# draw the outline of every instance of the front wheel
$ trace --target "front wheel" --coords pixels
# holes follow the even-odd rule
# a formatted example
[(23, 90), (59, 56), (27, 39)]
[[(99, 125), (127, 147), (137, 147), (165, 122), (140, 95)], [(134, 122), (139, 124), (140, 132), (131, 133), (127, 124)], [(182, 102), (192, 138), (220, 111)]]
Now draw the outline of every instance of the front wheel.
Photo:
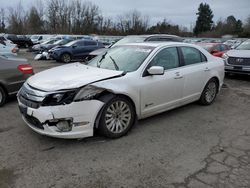
[(122, 136), (126, 134), (130, 129), (133, 125), (135, 121), (135, 117), (136, 117), (134, 108), (130, 101), (124, 97), (116, 96), (106, 103), (102, 112), (99, 124), (98, 130), (100, 134), (109, 138), (117, 138)]
[(0, 107), (4, 105), (6, 101), (6, 94), (3, 88), (0, 86)]
[(217, 95), (218, 89), (218, 84), (217, 82), (214, 78), (210, 80), (206, 85), (203, 91), (199, 101), (202, 105), (209, 105), (213, 103)]

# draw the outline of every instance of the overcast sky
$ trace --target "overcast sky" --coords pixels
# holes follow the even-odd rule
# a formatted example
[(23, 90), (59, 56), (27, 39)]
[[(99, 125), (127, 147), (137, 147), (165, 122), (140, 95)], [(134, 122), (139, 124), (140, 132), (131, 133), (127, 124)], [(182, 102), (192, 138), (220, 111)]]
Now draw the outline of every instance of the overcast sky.
[[(135, 9), (139, 11), (144, 15), (148, 15), (150, 19), (150, 23), (152, 24), (165, 18), (172, 23), (181, 25), (190, 28), (190, 25), (195, 23), (196, 19), (196, 15), (195, 14), (200, 3), (204, 2), (208, 3), (213, 11), (214, 15), (214, 20), (215, 22), (221, 18), (225, 18), (230, 15), (234, 15), (238, 19), (240, 19), (244, 22), (247, 16), (250, 15), (250, 0), (88, 0), (99, 6), (101, 10), (103, 15), (114, 18), (123, 13)], [(0, 0), (0, 6), (5, 8), (15, 6), (20, 0)], [(27, 8), (33, 4), (35, 4), (36, 0), (21, 0), (23, 4), (24, 8)]]

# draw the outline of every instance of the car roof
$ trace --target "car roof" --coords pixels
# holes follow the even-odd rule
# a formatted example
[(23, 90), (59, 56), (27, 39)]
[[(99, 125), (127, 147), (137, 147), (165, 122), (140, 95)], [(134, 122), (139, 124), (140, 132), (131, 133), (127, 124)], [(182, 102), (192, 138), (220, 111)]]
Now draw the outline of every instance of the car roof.
[(149, 34), (147, 35), (129, 35), (125, 37), (143, 37), (147, 38), (154, 37), (171, 37), (182, 38), (176, 35), (164, 34)]
[(189, 46), (193, 47), (197, 46), (192, 44), (180, 42), (144, 42), (142, 43), (129, 43), (121, 45), (122, 46), (136, 46), (149, 47), (158, 48), (156, 47), (172, 46)]

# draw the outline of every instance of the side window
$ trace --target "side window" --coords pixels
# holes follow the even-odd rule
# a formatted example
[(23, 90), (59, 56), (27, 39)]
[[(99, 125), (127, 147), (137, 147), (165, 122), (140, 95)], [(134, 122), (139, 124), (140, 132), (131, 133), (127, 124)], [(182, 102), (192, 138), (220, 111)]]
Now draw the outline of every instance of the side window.
[(85, 46), (85, 42), (84, 41), (80, 41), (76, 43), (76, 46), (81, 47)]
[(85, 45), (88, 46), (96, 46), (98, 44), (94, 41), (85, 41)]
[(206, 56), (202, 53), (200, 51), (201, 57), (202, 62), (207, 62), (207, 60)]
[(220, 45), (215, 45), (213, 49), (214, 50), (221, 51), (221, 49)]
[(177, 48), (173, 47), (169, 48), (166, 48), (162, 50), (155, 56), (151, 62), (150, 66), (160, 66), (164, 67), (165, 70), (169, 69), (176, 68), (179, 66), (179, 59), (178, 55)]
[[(204, 62), (204, 57), (202, 59), (202, 55), (205, 56), (198, 50), (197, 49), (190, 47), (181, 47), (181, 49), (183, 56), (185, 64), (185, 65), (189, 65), (199, 63)], [(206, 61), (206, 58), (205, 59)]]

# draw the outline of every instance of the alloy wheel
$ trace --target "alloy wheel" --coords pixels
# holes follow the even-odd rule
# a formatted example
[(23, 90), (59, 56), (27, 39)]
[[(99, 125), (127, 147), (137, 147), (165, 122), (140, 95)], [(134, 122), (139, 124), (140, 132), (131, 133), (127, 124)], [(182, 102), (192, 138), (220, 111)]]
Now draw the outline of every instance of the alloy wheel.
[(205, 98), (208, 103), (211, 103), (214, 99), (216, 95), (217, 91), (216, 83), (214, 82), (210, 82), (207, 87), (206, 90), (205, 94)]
[(121, 133), (125, 130), (127, 129), (131, 122), (132, 114), (130, 113), (132, 113), (130, 108), (129, 105), (122, 101), (116, 101), (113, 103), (107, 108), (105, 116), (105, 123), (108, 130), (113, 133)]

